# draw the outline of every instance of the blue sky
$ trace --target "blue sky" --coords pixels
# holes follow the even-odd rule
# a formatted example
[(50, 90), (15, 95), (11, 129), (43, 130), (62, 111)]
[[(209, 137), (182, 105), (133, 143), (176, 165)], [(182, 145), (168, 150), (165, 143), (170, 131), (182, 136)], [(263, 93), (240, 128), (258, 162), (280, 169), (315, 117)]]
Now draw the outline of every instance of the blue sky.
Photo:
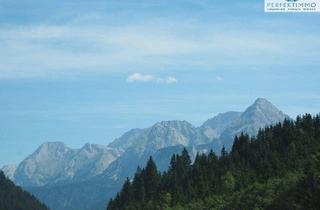
[(320, 105), (320, 26), (320, 14), (287, 14), (264, 14), (262, 1), (231, 2), (210, 0), (143, 0), (139, 1), (127, 0), (58, 1), (38, 0), (0, 0), (0, 166), (7, 163), (17, 163), (46, 141), (62, 141), (71, 147), (78, 148), (87, 142), (105, 144), (132, 128), (149, 126), (158, 121), (174, 119), (187, 120), (197, 126), (207, 119), (218, 113), (231, 110), (242, 111), (258, 97), (265, 97), (292, 117), (305, 112), (318, 113)]

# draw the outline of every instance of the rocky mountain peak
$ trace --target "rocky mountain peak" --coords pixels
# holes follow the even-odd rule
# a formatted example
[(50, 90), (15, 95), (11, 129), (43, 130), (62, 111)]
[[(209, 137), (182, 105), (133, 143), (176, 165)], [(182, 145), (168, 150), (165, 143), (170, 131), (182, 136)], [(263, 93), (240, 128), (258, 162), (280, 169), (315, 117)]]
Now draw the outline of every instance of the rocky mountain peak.
[(230, 149), (232, 145), (234, 136), (238, 135), (242, 132), (249, 134), (251, 136), (255, 136), (261, 128), (266, 128), (264, 127), (280, 122), (289, 117), (286, 115), (270, 102), (266, 99), (262, 98), (257, 98), (255, 102), (244, 111), (239, 118), (233, 121), (221, 134), (220, 139), (221, 145), (225, 145), (227, 149)]
[(272, 105), (272, 103), (266, 99), (264, 98), (257, 98), (254, 103), (254, 105), (261, 106), (267, 106)]
[(279, 111), (277, 107), (271, 103), (271, 102), (264, 98), (260, 98), (256, 99), (252, 105), (247, 108), (245, 112), (249, 110), (255, 109), (257, 110), (268, 111), (273, 110), (277, 110)]
[(171, 120), (167, 121), (163, 121), (155, 123), (152, 127), (171, 127), (178, 128), (182, 126), (188, 126), (192, 127), (192, 125), (188, 122), (184, 120), (183, 121), (175, 120)]
[(283, 121), (287, 116), (275, 106), (270, 102), (266, 99), (262, 98), (259, 98), (255, 100), (255, 102), (251, 106), (247, 108), (243, 114), (241, 116), (242, 121), (252, 121), (256, 122), (260, 124), (265, 124), (263, 127), (266, 125), (272, 124), (278, 122)]
[(35, 153), (40, 153), (53, 152), (51, 153), (56, 152), (61, 152), (63, 153), (68, 151), (70, 149), (62, 142), (46, 142), (44, 143), (38, 147), (38, 148)]
[(173, 120), (171, 121), (162, 121), (155, 124), (151, 127), (147, 130), (149, 130), (148, 135), (159, 136), (171, 134), (174, 132), (178, 133), (182, 133), (184, 135), (188, 135), (189, 132), (193, 133), (195, 129), (192, 124), (188, 123), (190, 122), (184, 121)]

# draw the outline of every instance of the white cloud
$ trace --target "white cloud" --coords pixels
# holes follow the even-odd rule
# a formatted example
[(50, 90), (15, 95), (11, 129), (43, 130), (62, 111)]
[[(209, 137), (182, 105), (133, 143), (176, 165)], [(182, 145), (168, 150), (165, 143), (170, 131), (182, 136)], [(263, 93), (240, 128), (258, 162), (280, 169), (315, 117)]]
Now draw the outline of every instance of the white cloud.
[(133, 82), (151, 82), (151, 81), (159, 83), (173, 84), (178, 82), (178, 81), (175, 77), (171, 76), (165, 77), (158, 77), (153, 75), (147, 74), (137, 73), (133, 73), (127, 77), (126, 81), (130, 83)]
[(175, 77), (171, 76), (169, 76), (165, 78), (157, 78), (157, 82), (161, 83), (165, 83), (170, 84), (177, 83), (178, 81)]
[[(156, 26), (147, 23), (105, 27), (101, 25), (90, 25), (80, 26), (71, 22), (64, 25), (43, 25), (38, 26), (32, 25), (23, 27), (13, 26), (0, 28), (0, 77), (9, 77), (48, 76), (66, 74), (75, 72), (112, 71), (119, 69), (126, 72), (130, 70), (137, 71), (147, 69), (153, 72), (159, 71), (158, 66), (169, 68), (171, 67), (184, 69), (184, 67), (210, 67), (220, 65), (229, 65), (231, 60), (233, 65), (247, 65), (294, 63), (295, 62), (318, 63), (320, 40), (312, 34), (307, 36), (298, 34), (270, 33), (267, 29), (251, 30), (239, 29), (235, 23), (232, 31), (224, 30), (222, 26), (216, 25), (212, 27), (203, 23), (196, 22), (193, 27), (179, 24), (173, 21), (169, 26), (166, 21)], [(176, 79), (161, 78), (167, 83), (175, 83)], [(313, 45), (296, 45), (297, 42), (302, 43), (313, 43)], [(302, 52), (297, 54), (293, 52)]]
[(221, 76), (216, 76), (216, 80), (221, 81), (225, 79)]
[(147, 82), (151, 81), (155, 79), (153, 75), (144, 74), (138, 73), (134, 73), (128, 76), (130, 77), (127, 78), (127, 82), (139, 82), (139, 81), (143, 82)]

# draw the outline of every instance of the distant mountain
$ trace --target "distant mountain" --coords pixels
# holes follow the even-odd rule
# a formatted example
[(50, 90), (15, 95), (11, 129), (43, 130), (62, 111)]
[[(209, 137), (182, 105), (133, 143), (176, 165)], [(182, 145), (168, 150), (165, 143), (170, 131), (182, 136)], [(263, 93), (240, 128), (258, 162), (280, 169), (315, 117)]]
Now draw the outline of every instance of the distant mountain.
[(242, 132), (246, 133), (252, 136), (256, 135), (260, 129), (265, 127), (276, 123), (281, 122), (286, 118), (289, 118), (289, 116), (285, 114), (277, 108), (270, 102), (268, 100), (261, 98), (257, 98), (254, 104), (250, 106), (222, 132), (219, 138), (220, 145), (225, 145), (229, 150), (232, 144), (234, 136), (238, 135)]
[(0, 171), (0, 209), (3, 210), (48, 210), (48, 209), (45, 205), (41, 203), (33, 196), (29, 193), (24, 191), (19, 187), (14, 184), (11, 180), (6, 177), (2, 171)]
[(241, 116), (242, 112), (238, 112), (230, 111), (231, 112), (222, 113), (204, 122), (200, 129), (210, 140), (219, 138), (223, 131), (224, 131), (236, 120)]
[(114, 180), (109, 180), (104, 177), (98, 174), (97, 176), (84, 181), (51, 185), (27, 187), (23, 188), (28, 191), (33, 193), (38, 199), (42, 201), (53, 210), (104, 210), (107, 202), (119, 189), (122, 183), (113, 181)]
[(144, 165), (148, 158), (159, 150), (170, 147), (196, 145), (208, 143), (211, 140), (203, 134), (200, 130), (186, 121), (175, 121), (164, 121), (157, 123), (150, 127), (145, 129), (135, 129), (128, 132), (108, 145), (109, 147), (125, 151), (122, 155), (108, 167), (104, 173), (106, 176), (115, 180), (124, 178), (131, 175), (138, 165)]
[(1, 169), (6, 176), (7, 177), (12, 180), (17, 167), (16, 165), (12, 164), (10, 165), (6, 165), (1, 168), (3, 169)]
[(109, 164), (120, 156), (120, 152), (107, 146), (86, 144), (85, 146), (80, 149), (72, 149), (60, 142), (48, 142), (43, 144), (32, 154), (20, 163), (17, 168), (14, 175), (14, 181), (20, 185), (25, 186), (41, 186), (63, 182), (71, 182), (85, 180), (102, 173), (107, 168)]
[[(235, 135), (245, 132), (251, 135), (256, 135), (259, 129), (271, 124), (283, 121), (287, 116), (265, 99), (259, 98), (243, 112), (226, 112), (208, 120), (199, 127), (195, 127), (186, 121), (179, 121), (175, 120), (159, 122), (148, 128), (130, 130), (112, 142), (107, 146), (87, 144), (80, 149), (71, 149), (62, 143), (56, 142), (43, 144), (31, 155), (19, 164), (14, 174), (14, 181), (32, 192), (54, 210), (88, 210), (93, 209), (100, 210), (104, 205), (108, 195), (112, 196), (117, 191), (126, 177), (132, 177), (137, 167), (145, 165), (149, 156), (153, 156), (155, 161), (161, 170), (167, 170), (172, 154), (180, 153), (185, 146), (193, 159), (197, 153), (208, 153), (211, 149), (219, 155), (223, 145), (230, 149)], [(107, 191), (102, 195), (96, 189)]]
[(254, 103), (254, 104), (247, 108), (244, 113), (242, 113), (240, 117), (234, 122), (232, 124), (224, 133), (231, 131), (232, 134), (235, 135), (239, 134), (240, 132), (244, 132), (250, 135), (254, 135), (257, 134), (258, 130), (265, 127), (276, 123), (280, 122), (289, 117), (286, 115), (272, 104), (272, 103), (267, 100), (262, 98), (258, 98)]
[(148, 128), (142, 129), (134, 129), (126, 133), (108, 145), (109, 147), (122, 150), (127, 151), (133, 150), (142, 154), (146, 152), (159, 150), (159, 149), (171, 146), (180, 145), (190, 145), (201, 144), (209, 142), (209, 139), (204, 135), (195, 127), (186, 121), (180, 121), (175, 120), (171, 121), (165, 121), (159, 122)]

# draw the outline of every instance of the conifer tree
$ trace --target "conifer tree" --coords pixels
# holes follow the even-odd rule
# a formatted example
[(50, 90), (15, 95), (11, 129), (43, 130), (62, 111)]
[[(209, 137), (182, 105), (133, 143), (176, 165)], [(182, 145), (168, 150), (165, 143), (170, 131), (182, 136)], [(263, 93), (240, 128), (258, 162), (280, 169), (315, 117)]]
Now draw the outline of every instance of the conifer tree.
[(48, 208), (43, 204), (38, 201), (34, 196), (27, 192), (23, 190), (19, 187), (15, 185), (12, 181), (7, 178), (1, 170), (0, 173), (0, 209), (3, 210), (48, 210)]
[(144, 179), (146, 195), (146, 199), (149, 200), (153, 198), (157, 195), (157, 190), (159, 186), (160, 182), (159, 172), (158, 171), (156, 165), (153, 160), (152, 157), (150, 157), (147, 163), (145, 170), (145, 175)]

